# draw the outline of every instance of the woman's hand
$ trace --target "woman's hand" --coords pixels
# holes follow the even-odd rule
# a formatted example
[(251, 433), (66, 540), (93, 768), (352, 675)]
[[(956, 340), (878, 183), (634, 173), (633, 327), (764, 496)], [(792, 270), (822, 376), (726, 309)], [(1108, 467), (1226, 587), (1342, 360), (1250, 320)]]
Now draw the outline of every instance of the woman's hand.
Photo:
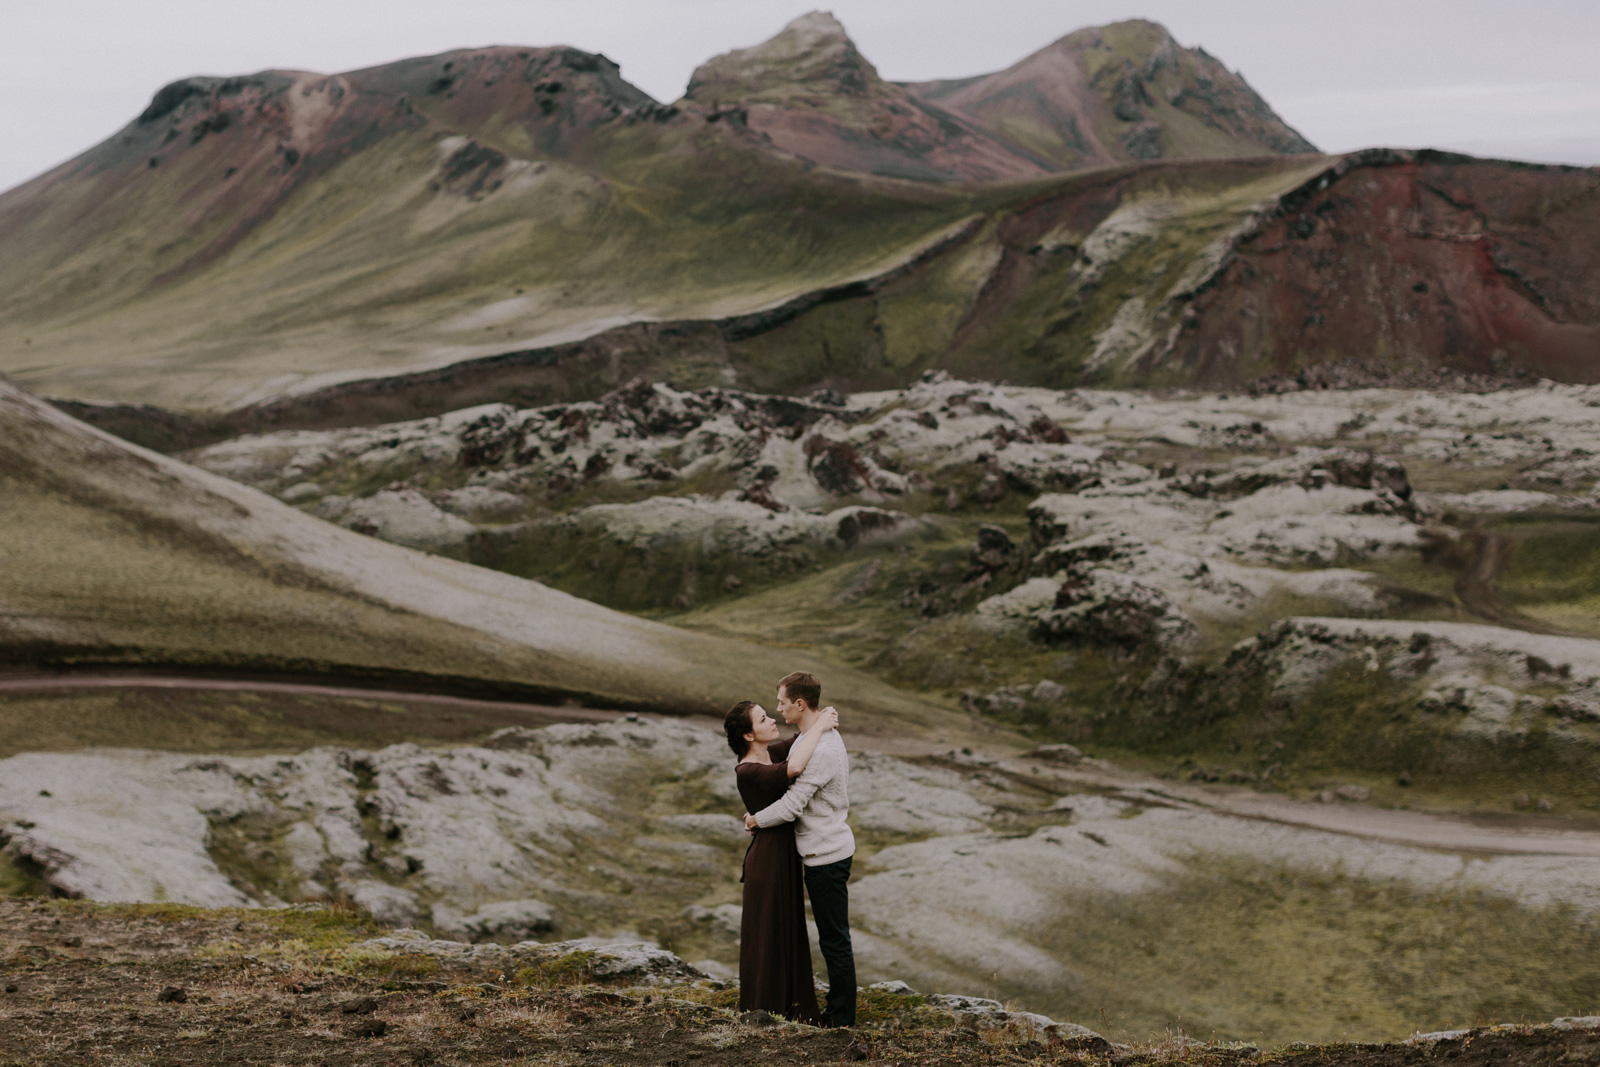
[(837, 728), (838, 716), (836, 709), (830, 706), (818, 713), (816, 718), (808, 729), (798, 737), (790, 750), (786, 762), (787, 776), (792, 779), (799, 776), (806, 768), (826, 733)]

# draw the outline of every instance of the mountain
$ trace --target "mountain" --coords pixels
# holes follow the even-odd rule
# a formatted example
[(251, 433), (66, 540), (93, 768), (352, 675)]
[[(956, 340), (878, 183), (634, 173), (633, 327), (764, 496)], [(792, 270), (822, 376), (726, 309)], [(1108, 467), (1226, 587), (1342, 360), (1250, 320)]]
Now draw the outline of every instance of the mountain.
[[(158, 672), (363, 678), (427, 690), (508, 694), (544, 700), (578, 698), (600, 706), (717, 714), (740, 693), (758, 697), (807, 656), (689, 632), (625, 615), (532, 582), (377, 541), (307, 516), (257, 491), (109, 437), (0, 381), (0, 570), (0, 664), (9, 668), (130, 667)], [(865, 713), (865, 722), (937, 722), (949, 714), (849, 670), (816, 663)]]
[(1050, 170), (986, 132), (983, 125), (924, 102), (900, 86), (884, 80), (830, 13), (813, 12), (795, 20), (762, 45), (721, 54), (694, 70), (684, 100), (734, 117), (783, 150), (816, 163), (843, 170), (922, 180), (985, 180), (1036, 177)]
[(0, 370), (48, 392), (213, 411), (346, 380), (388, 376), (594, 335), (619, 324), (751, 314), (831, 285), (880, 274), (919, 252), (972, 210), (953, 190), (825, 173), (772, 148), (750, 129), (699, 110), (660, 106), (624, 84), (605, 59), (567, 49), (493, 49), (437, 56), (331, 77), (277, 71), (242, 79), (190, 79), (164, 89), (128, 128), (74, 160), (0, 197)]
[[(1073, 34), (1000, 75), (907, 87), (884, 81), (830, 16), (811, 14), (765, 44), (708, 61), (678, 104), (662, 105), (628, 84), (610, 60), (574, 49), (497, 47), (453, 52), (332, 76), (285, 71), (174, 82), (116, 136), (0, 199), (0, 370), (38, 393), (72, 399), (74, 414), (157, 447), (185, 447), (252, 429), (396, 421), (500, 399), (527, 406), (598, 397), (640, 374), (688, 388), (727, 384), (769, 392), (902, 386), (930, 368), (1041, 385), (1241, 385), (1327, 363), (1394, 375), (1430, 370), (1585, 381), (1598, 376), (1594, 172), (1392, 150), (1335, 158), (1314, 155), (1233, 75), (1142, 21)], [(1158, 127), (1163, 159), (1116, 162), (1135, 130)]]
[(694, 71), (684, 100), (728, 111), (786, 151), (830, 167), (927, 180), (1028, 178), (1048, 173), (1135, 160), (1314, 153), (1316, 148), (1283, 122), (1246, 82), (1204, 51), (1183, 49), (1160, 24), (1138, 20), (1078, 31), (999, 73), (971, 78), (900, 85), (884, 81), (831, 13), (813, 12), (793, 21), (767, 43), (719, 55)]
[(999, 73), (976, 77), (909, 84), (905, 88), (920, 101), (940, 107), (990, 131), (1045, 168), (1063, 170), (1137, 160), (1316, 153), (1315, 147), (1290, 126), (1238, 75), (1203, 50), (1181, 48), (1163, 26), (1143, 19), (1076, 31)]

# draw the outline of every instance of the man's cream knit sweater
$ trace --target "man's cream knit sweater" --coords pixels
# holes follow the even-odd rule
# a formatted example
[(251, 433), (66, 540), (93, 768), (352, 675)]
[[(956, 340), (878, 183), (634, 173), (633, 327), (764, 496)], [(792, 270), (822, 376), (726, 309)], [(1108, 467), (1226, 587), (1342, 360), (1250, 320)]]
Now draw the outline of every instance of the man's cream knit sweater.
[(838, 731), (831, 730), (824, 735), (806, 768), (792, 783), (780, 799), (754, 815), (759, 826), (768, 827), (790, 820), (797, 821), (796, 841), (804, 866), (818, 866), (836, 862), (854, 855), (853, 833), (847, 823), (849, 757)]

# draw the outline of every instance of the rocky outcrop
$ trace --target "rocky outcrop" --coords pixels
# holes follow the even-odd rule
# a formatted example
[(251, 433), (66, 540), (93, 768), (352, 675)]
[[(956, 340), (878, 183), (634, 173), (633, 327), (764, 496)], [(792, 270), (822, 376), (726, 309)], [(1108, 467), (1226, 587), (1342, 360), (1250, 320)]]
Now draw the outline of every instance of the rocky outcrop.
[(432, 939), (417, 929), (399, 929), (391, 934), (356, 944), (356, 951), (366, 950), (395, 955), (417, 955), (454, 963), (499, 965), (509, 968), (534, 967), (558, 968), (572, 972), (570, 977), (633, 986), (661, 986), (703, 979), (707, 977), (674, 954), (648, 943), (586, 938), (553, 943), (526, 941), (504, 946), (496, 944), (468, 945), (456, 941)]
[(1411, 707), (1416, 713), (1486, 739), (1526, 737), (1531, 728), (1566, 736), (1576, 745), (1593, 742), (1587, 731), (1571, 729), (1576, 723), (1600, 723), (1600, 642), (1527, 633), (1489, 626), (1385, 620), (1290, 618), (1236, 647), (1219, 670), (1218, 688), (1264, 686), (1264, 699), (1281, 707), (1304, 703), (1340, 671), (1369, 676), (1387, 690), (1390, 702)]
[[(1149, 471), (1069, 438), (1053, 416), (1000, 390), (934, 376), (895, 397), (832, 402), (711, 389), (689, 392), (640, 380), (589, 403), (526, 409), (487, 404), (434, 418), (362, 429), (239, 437), (192, 453), (196, 464), (274, 492), (317, 515), (384, 539), (530, 574), (621, 608), (679, 607), (782, 579), (841, 554), (933, 535), (938, 527), (896, 508), (897, 502), (944, 486), (960, 500), (970, 470), (982, 470), (976, 501), (986, 507), (1011, 493), (1077, 488), (1148, 477)], [(968, 581), (985, 582), (1020, 565), (1023, 551), (995, 526), (975, 549)]]

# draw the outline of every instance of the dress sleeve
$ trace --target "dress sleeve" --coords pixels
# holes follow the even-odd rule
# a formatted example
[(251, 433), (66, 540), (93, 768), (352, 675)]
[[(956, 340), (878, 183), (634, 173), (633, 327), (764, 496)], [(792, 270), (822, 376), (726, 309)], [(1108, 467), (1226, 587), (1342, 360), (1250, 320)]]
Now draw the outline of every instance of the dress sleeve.
[(768, 754), (774, 763), (786, 762), (789, 754), (799, 737), (797, 734), (795, 737), (772, 744), (768, 746)]
[(789, 783), (786, 761), (778, 761), (769, 765), (753, 764), (741, 764), (741, 773), (761, 787), (769, 788), (781, 793)]

